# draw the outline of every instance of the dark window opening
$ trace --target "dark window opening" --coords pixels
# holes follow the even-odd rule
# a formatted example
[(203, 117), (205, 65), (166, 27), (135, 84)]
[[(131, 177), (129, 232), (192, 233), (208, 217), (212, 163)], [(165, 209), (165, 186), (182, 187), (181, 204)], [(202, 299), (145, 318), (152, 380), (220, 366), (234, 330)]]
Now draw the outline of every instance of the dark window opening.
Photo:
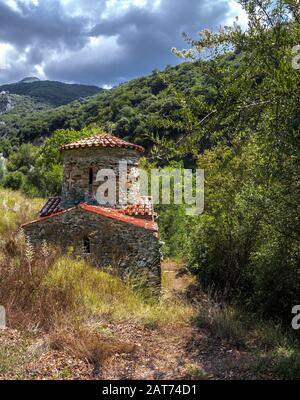
[(90, 168), (89, 171), (89, 184), (91, 185), (93, 184), (94, 176), (93, 172), (93, 168)]
[(90, 240), (88, 237), (84, 237), (83, 240), (83, 250), (85, 254), (89, 254), (91, 253), (91, 249)]

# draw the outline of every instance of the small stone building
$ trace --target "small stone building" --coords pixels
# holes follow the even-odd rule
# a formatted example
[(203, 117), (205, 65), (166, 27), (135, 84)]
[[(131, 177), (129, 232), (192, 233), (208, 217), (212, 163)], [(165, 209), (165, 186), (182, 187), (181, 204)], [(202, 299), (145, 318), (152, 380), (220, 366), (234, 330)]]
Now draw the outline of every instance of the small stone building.
[[(100, 134), (95, 136), (62, 146), (61, 149), (64, 166), (64, 176), (61, 197), (50, 198), (41, 211), (38, 220), (22, 225), (26, 235), (33, 244), (38, 245), (45, 241), (60, 246), (66, 251), (73, 250), (74, 254), (84, 257), (96, 266), (102, 268), (111, 267), (117, 269), (121, 275), (141, 275), (150, 285), (159, 285), (161, 276), (160, 265), (160, 254), (157, 225), (155, 221), (155, 216), (150, 198), (141, 197), (139, 190), (139, 159), (144, 150), (141, 146), (129, 143), (111, 135)], [(115, 175), (117, 200), (114, 204), (105, 203), (101, 204), (96, 200), (97, 191), (100, 184), (97, 180), (99, 170), (113, 171)], [(121, 182), (124, 178), (124, 174), (120, 174), (120, 161), (123, 169), (127, 168), (126, 182)], [(128, 198), (127, 203), (121, 201)], [(126, 190), (119, 190), (120, 186)]]

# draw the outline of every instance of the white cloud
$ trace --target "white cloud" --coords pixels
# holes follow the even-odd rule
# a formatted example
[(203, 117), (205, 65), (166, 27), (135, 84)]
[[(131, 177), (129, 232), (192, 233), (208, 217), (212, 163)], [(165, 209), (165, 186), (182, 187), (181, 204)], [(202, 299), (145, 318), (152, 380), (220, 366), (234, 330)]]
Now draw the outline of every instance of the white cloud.
[[(12, 9), (15, 11), (20, 11), (20, 9), (17, 1), (15, 0), (2, 0), (3, 3), (7, 5)], [(39, 0), (23, 0), (23, 2), (24, 4), (38, 6), (39, 4)]]
[(16, 1), (14, 0), (3, 0), (3, 3), (7, 5), (12, 9), (15, 11), (19, 11), (19, 9)]
[(103, 18), (107, 18), (110, 16), (115, 16), (123, 14), (127, 12), (130, 8), (135, 7), (143, 9), (143, 8), (155, 10), (156, 9), (160, 6), (161, 2), (161, 0), (107, 0), (106, 3), (106, 8), (102, 15)]
[(34, 75), (41, 79), (47, 79), (47, 77), (44, 71), (44, 64), (39, 64), (41, 65), (36, 65), (34, 66), (36, 73)]
[(29, 0), (0, 0), (0, 59), (6, 59), (6, 70), (0, 72), (0, 83), (18, 80), (25, 76), (34, 74), (40, 77), (71, 82), (78, 82), (110, 86), (129, 79), (149, 73), (156, 68), (163, 68), (168, 64), (176, 64), (180, 61), (171, 54), (171, 48), (185, 46), (180, 33), (185, 32), (194, 38), (198, 31), (204, 28), (215, 28), (220, 25), (231, 24), (237, 14), (242, 25), (246, 25), (247, 17), (237, 2), (232, 0)]
[(9, 68), (10, 66), (8, 63), (10, 56), (14, 51), (14, 47), (10, 44), (6, 43), (1, 43), (0, 41), (0, 72)]
[(248, 25), (248, 19), (246, 11), (243, 8), (237, 1), (231, 0), (229, 2), (229, 6), (230, 8), (228, 13), (227, 14), (224, 24), (227, 25), (232, 25), (236, 18), (237, 16), (238, 18), (238, 22), (240, 26), (244, 29), (246, 29)]

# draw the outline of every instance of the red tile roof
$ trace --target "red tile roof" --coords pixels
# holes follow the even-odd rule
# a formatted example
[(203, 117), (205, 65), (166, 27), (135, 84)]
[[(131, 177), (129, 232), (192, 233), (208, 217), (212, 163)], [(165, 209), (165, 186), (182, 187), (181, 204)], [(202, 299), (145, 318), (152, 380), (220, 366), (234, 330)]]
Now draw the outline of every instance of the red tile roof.
[(125, 215), (123, 210), (119, 210), (88, 205), (88, 204), (83, 203), (78, 206), (43, 217), (38, 220), (32, 221), (28, 223), (21, 226), (22, 228), (29, 225), (43, 221), (70, 211), (79, 208), (85, 211), (97, 214), (101, 216), (113, 219), (133, 225), (138, 227), (157, 232), (158, 230), (157, 224), (153, 221), (149, 221), (145, 219), (141, 219), (126, 215)]
[(70, 144), (66, 144), (61, 146), (61, 150), (75, 149), (82, 148), (92, 147), (115, 148), (127, 148), (135, 150), (142, 153), (146, 150), (141, 146), (127, 142), (119, 138), (112, 135), (106, 134), (99, 134), (88, 138), (84, 138), (76, 142)]
[(147, 219), (154, 220), (157, 216), (157, 215), (154, 211), (153, 206), (152, 199), (148, 197), (141, 197), (140, 204), (130, 205), (123, 210), (123, 213), (126, 215), (144, 218)]
[(97, 207), (99, 206), (93, 206), (85, 204), (80, 204), (79, 207), (84, 210), (90, 212), (95, 213), (102, 216), (118, 220), (127, 223), (146, 229), (154, 231), (158, 230), (157, 224), (153, 221), (149, 221), (145, 219), (140, 219), (127, 215), (124, 214), (124, 210), (119, 210), (107, 208)]
[(49, 215), (45, 217), (42, 217), (36, 220), (31, 221), (27, 223), (21, 225), (21, 229), (22, 228), (26, 226), (46, 220), (56, 216), (61, 215), (65, 213), (70, 212), (72, 210), (76, 209), (76, 207), (73, 207), (68, 209)]
[(39, 213), (39, 216), (42, 217), (46, 217), (59, 212), (63, 210), (63, 209), (61, 206), (62, 199), (59, 197), (51, 197), (47, 202)]

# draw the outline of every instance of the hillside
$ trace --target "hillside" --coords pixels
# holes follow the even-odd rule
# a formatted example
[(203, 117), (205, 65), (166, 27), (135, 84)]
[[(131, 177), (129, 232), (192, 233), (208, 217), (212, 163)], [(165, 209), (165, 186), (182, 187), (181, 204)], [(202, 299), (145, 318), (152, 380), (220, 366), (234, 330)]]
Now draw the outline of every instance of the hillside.
[[(168, 67), (163, 71), (154, 71), (151, 75), (127, 82), (117, 87), (102, 92), (84, 100), (76, 101), (68, 105), (44, 112), (35, 112), (22, 118), (8, 114), (0, 118), (6, 125), (0, 129), (0, 138), (4, 136), (10, 140), (0, 141), (0, 151), (9, 152), (10, 145), (9, 141), (16, 143), (27, 141), (34, 142), (37, 138), (50, 136), (55, 130), (60, 129), (72, 128), (78, 130), (91, 123), (96, 123), (101, 125), (107, 130), (117, 135), (147, 146), (145, 136), (149, 131), (155, 132), (160, 131), (167, 136), (180, 134), (181, 132), (175, 129), (168, 130), (157, 127), (156, 120), (162, 117), (165, 119), (180, 108), (178, 101), (174, 93), (168, 85), (172, 84), (178, 90), (188, 96), (193, 93), (199, 96), (203, 95), (209, 98), (215, 96), (210, 91), (210, 86), (208, 80), (203, 71), (203, 65), (199, 63), (184, 63), (175, 67)], [(25, 88), (38, 83), (20, 85)]]
[(41, 81), (36, 78), (25, 78), (19, 82), (0, 86), (0, 91), (6, 91), (12, 94), (31, 97), (34, 101), (50, 105), (51, 106), (56, 107), (67, 104), (75, 100), (93, 95), (102, 90), (97, 87), (77, 84), (69, 84), (53, 81)]
[(10, 110), (9, 114), (21, 116), (24, 116), (30, 113), (37, 111), (48, 110), (53, 107), (45, 103), (40, 102), (29, 96), (25, 96), (21, 95), (13, 94), (10, 93), (9, 96), (11, 99), (11, 103), (13, 108)]

